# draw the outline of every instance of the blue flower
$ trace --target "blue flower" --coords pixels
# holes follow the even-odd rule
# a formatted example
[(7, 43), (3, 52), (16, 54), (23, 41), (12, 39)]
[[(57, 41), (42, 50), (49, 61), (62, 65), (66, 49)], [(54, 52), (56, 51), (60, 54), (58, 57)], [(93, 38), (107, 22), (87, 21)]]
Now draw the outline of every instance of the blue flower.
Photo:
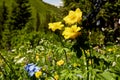
[(37, 67), (35, 64), (31, 63), (32, 64), (28, 64), (25, 66), (25, 70), (30, 74), (28, 75), (33, 76), (35, 72), (39, 71), (40, 69), (41, 71), (41, 67)]

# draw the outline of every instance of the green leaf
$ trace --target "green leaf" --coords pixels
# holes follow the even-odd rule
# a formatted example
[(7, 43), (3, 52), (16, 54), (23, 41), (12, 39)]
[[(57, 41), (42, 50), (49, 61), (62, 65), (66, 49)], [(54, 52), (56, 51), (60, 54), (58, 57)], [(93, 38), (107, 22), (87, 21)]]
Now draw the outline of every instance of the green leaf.
[(107, 80), (115, 80), (116, 75), (113, 73), (108, 72), (110, 71), (106, 71), (102, 73), (97, 75), (98, 79)]

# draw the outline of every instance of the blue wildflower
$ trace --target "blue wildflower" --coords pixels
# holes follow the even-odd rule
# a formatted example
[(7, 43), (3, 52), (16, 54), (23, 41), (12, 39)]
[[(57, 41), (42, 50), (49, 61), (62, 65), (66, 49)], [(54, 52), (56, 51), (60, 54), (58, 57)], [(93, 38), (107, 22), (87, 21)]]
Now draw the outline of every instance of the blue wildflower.
[(31, 63), (32, 64), (28, 64), (25, 66), (25, 70), (30, 74), (28, 75), (33, 76), (35, 72), (39, 71), (41, 68), (42, 67), (37, 67), (35, 64)]

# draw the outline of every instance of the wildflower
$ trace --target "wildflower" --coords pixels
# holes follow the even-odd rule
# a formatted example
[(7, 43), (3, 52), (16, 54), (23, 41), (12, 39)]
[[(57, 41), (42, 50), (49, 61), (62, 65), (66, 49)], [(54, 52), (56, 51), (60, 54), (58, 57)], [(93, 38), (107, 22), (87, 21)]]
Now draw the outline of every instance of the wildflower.
[(1, 75), (4, 73), (0, 72), (0, 76)]
[(77, 77), (82, 78), (83, 78), (83, 76), (79, 74), (76, 74)]
[(73, 67), (77, 67), (77, 63), (75, 63), (74, 62)]
[(13, 58), (17, 59), (21, 57), (21, 54), (19, 54)]
[(70, 27), (66, 27), (62, 34), (63, 35), (65, 39), (70, 39), (68, 38), (74, 39), (81, 34), (80, 33), (79, 31), (82, 29), (79, 27), (76, 26), (78, 25), (73, 25)]
[(73, 67), (79, 67), (80, 65), (81, 64), (73, 63)]
[(33, 76), (35, 73), (36, 72), (41, 70), (42, 69), (38, 67), (32, 63), (31, 64), (27, 64), (25, 67), (25, 70), (30, 74), (28, 75)]
[(26, 51), (28, 52), (26, 53), (32, 53), (34, 51), (31, 49)]
[(37, 62), (38, 60), (39, 62), (39, 54), (37, 53), (35, 57)]
[(112, 66), (115, 66), (116, 64), (116, 62), (114, 62), (113, 61)]
[(93, 60), (89, 59), (88, 63), (91, 65), (93, 62)]
[(116, 55), (117, 58), (120, 57), (120, 55)]
[(16, 64), (22, 63), (25, 59), (25, 57), (20, 58), (17, 62), (16, 60)]
[(43, 66), (42, 71), (45, 71), (47, 69), (44, 67)]
[(35, 71), (35, 77), (38, 78), (42, 75), (42, 72), (41, 71), (37, 71), (36, 73)]
[(17, 50), (15, 49), (10, 50), (13, 52), (14, 52)]
[(0, 61), (0, 66), (3, 64), (3, 60), (1, 58)]
[(90, 51), (89, 50), (85, 50), (85, 52), (89, 57), (90, 55)]
[(77, 22), (80, 22), (82, 19), (82, 13), (80, 9), (78, 8), (74, 11), (69, 11), (69, 14), (64, 18), (62, 19), (64, 20), (66, 24), (73, 24)]
[(54, 76), (55, 80), (58, 80), (59, 79), (59, 75), (55, 74), (57, 75)]
[(59, 60), (57, 63), (58, 66), (60, 66), (64, 64), (64, 61), (63, 60)]
[(53, 31), (58, 30), (56, 29), (61, 30), (63, 29), (61, 28), (65, 26), (60, 22), (55, 22), (53, 23), (49, 23), (48, 26), (49, 24), (49, 29), (51, 29)]
[(111, 48), (107, 50), (110, 52), (113, 50)]
[(36, 55), (36, 61), (39, 61), (39, 57), (40, 56)]

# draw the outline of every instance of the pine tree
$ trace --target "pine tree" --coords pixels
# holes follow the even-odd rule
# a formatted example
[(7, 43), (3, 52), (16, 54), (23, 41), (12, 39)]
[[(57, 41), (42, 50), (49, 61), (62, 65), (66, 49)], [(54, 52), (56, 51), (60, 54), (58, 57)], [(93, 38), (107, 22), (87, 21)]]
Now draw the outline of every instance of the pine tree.
[(8, 12), (7, 8), (5, 4), (5, 2), (4, 0), (1, 7), (0, 5), (0, 48), (4, 47), (3, 46), (3, 41), (4, 35), (3, 35), (5, 28), (6, 30), (6, 24), (8, 23), (6, 23), (8, 19)]
[(29, 0), (15, 0), (15, 4), (12, 5), (15, 5), (11, 7), (13, 7), (12, 12), (12, 14), (10, 24), (11, 28), (9, 29), (14, 30), (20, 30), (25, 27), (25, 25), (29, 22), (31, 15), (31, 10), (30, 12), (31, 8), (30, 10)]

